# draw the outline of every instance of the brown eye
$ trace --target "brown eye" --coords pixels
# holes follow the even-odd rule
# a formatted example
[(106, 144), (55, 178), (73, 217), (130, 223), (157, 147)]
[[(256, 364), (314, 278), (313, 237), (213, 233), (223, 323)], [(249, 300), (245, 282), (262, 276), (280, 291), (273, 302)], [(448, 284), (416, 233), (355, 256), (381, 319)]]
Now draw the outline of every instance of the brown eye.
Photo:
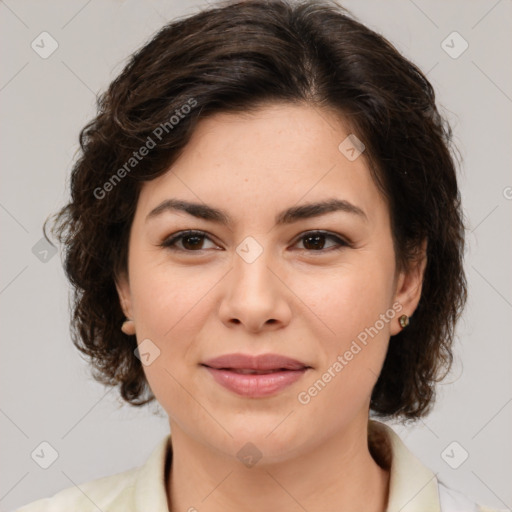
[(187, 231), (175, 234), (163, 242), (161, 246), (172, 250), (189, 252), (200, 251), (207, 248), (204, 247), (205, 240), (211, 240), (207, 235), (207, 234), (201, 231)]
[(185, 249), (189, 250), (202, 249), (202, 246), (204, 242), (204, 236), (200, 235), (189, 235), (187, 236), (183, 236), (182, 239), (182, 244)]
[[(205, 232), (189, 230), (177, 233), (173, 235), (160, 244), (160, 245), (173, 251), (190, 252), (198, 252), (204, 250), (218, 247)], [(339, 250), (351, 246), (349, 242), (331, 233), (320, 231), (313, 231), (302, 235), (296, 243), (302, 242), (304, 247), (303, 250), (310, 252), (315, 252), (324, 253), (333, 250)], [(213, 245), (209, 247), (204, 247), (208, 240)], [(331, 245), (328, 244), (330, 239)]]
[[(301, 236), (298, 242), (302, 241), (305, 249), (310, 252), (313, 251), (325, 251), (333, 249), (334, 250), (340, 249), (344, 247), (349, 246), (349, 243), (337, 236), (326, 232), (318, 231), (310, 232)], [(334, 245), (332, 245), (326, 249), (326, 242), (327, 238), (334, 241)]]

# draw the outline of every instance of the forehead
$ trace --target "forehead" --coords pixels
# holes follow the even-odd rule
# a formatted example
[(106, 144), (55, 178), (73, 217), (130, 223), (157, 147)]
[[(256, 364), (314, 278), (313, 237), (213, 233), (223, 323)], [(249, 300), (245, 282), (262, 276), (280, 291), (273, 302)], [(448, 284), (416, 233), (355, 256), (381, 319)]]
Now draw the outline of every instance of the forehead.
[(339, 115), (304, 105), (273, 104), (249, 113), (219, 113), (199, 121), (187, 145), (168, 172), (149, 182), (144, 183), (139, 200), (138, 210), (146, 215), (161, 202), (171, 198), (176, 198), (213, 205), (223, 209), (233, 209), (235, 217), (256, 213), (260, 214), (281, 211), (286, 206), (315, 202), (333, 197), (350, 202), (371, 215), (381, 215), (387, 210), (383, 199), (372, 178), (363, 152), (357, 159), (352, 157), (358, 153), (345, 151), (350, 147), (353, 136)]

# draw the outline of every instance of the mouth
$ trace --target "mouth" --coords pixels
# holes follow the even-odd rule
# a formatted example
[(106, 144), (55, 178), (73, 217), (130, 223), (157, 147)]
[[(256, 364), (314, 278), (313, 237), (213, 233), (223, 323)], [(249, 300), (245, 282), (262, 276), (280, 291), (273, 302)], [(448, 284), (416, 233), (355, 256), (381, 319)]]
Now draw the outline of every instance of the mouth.
[(295, 383), (312, 367), (294, 359), (274, 354), (255, 356), (240, 354), (231, 354), (212, 359), (200, 364), (212, 375), (215, 382), (237, 395), (249, 398), (261, 398), (274, 395)]

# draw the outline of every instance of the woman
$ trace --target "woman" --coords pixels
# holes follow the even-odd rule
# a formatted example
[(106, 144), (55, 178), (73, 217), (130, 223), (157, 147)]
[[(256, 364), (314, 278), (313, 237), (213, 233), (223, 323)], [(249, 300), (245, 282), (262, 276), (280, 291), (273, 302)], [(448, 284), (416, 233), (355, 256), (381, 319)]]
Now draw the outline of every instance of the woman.
[(82, 154), (72, 172), (71, 202), (59, 213), (54, 231), (66, 248), (66, 271), (75, 289), (74, 342), (97, 370), (97, 380), (118, 388), (126, 402), (138, 406), (156, 399), (168, 414), (171, 434), (161, 442), (143, 467), (70, 488), (18, 510), (23, 511), (102, 511), (362, 510), (366, 512), (488, 510), (443, 485), (430, 470), (420, 463), (390, 428), (368, 417), (417, 419), (427, 414), (435, 398), (435, 384), (450, 367), (454, 328), (467, 296), (462, 262), (464, 234), (454, 162), (450, 150), (450, 130), (437, 111), (433, 89), (419, 69), (400, 55), (388, 41), (360, 24), (334, 3), (245, 1), (220, 5), (167, 25), (135, 55), (101, 98), (98, 115), (81, 133)]

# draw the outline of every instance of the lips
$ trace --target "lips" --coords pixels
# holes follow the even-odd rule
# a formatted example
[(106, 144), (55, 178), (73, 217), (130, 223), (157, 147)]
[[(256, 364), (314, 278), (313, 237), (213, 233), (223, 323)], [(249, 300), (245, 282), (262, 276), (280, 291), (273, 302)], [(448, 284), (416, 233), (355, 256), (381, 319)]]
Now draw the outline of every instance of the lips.
[(229, 354), (205, 361), (202, 366), (206, 368), (216, 382), (233, 393), (248, 398), (265, 398), (276, 394), (300, 380), (306, 372), (311, 367), (300, 361), (276, 354), (267, 354), (256, 356), (241, 354)]
[(264, 354), (255, 356), (238, 353), (233, 353), (206, 360), (203, 365), (216, 369), (232, 370), (237, 373), (259, 374), (264, 373), (270, 373), (285, 370), (302, 370), (310, 367), (306, 363), (284, 356), (277, 354)]

